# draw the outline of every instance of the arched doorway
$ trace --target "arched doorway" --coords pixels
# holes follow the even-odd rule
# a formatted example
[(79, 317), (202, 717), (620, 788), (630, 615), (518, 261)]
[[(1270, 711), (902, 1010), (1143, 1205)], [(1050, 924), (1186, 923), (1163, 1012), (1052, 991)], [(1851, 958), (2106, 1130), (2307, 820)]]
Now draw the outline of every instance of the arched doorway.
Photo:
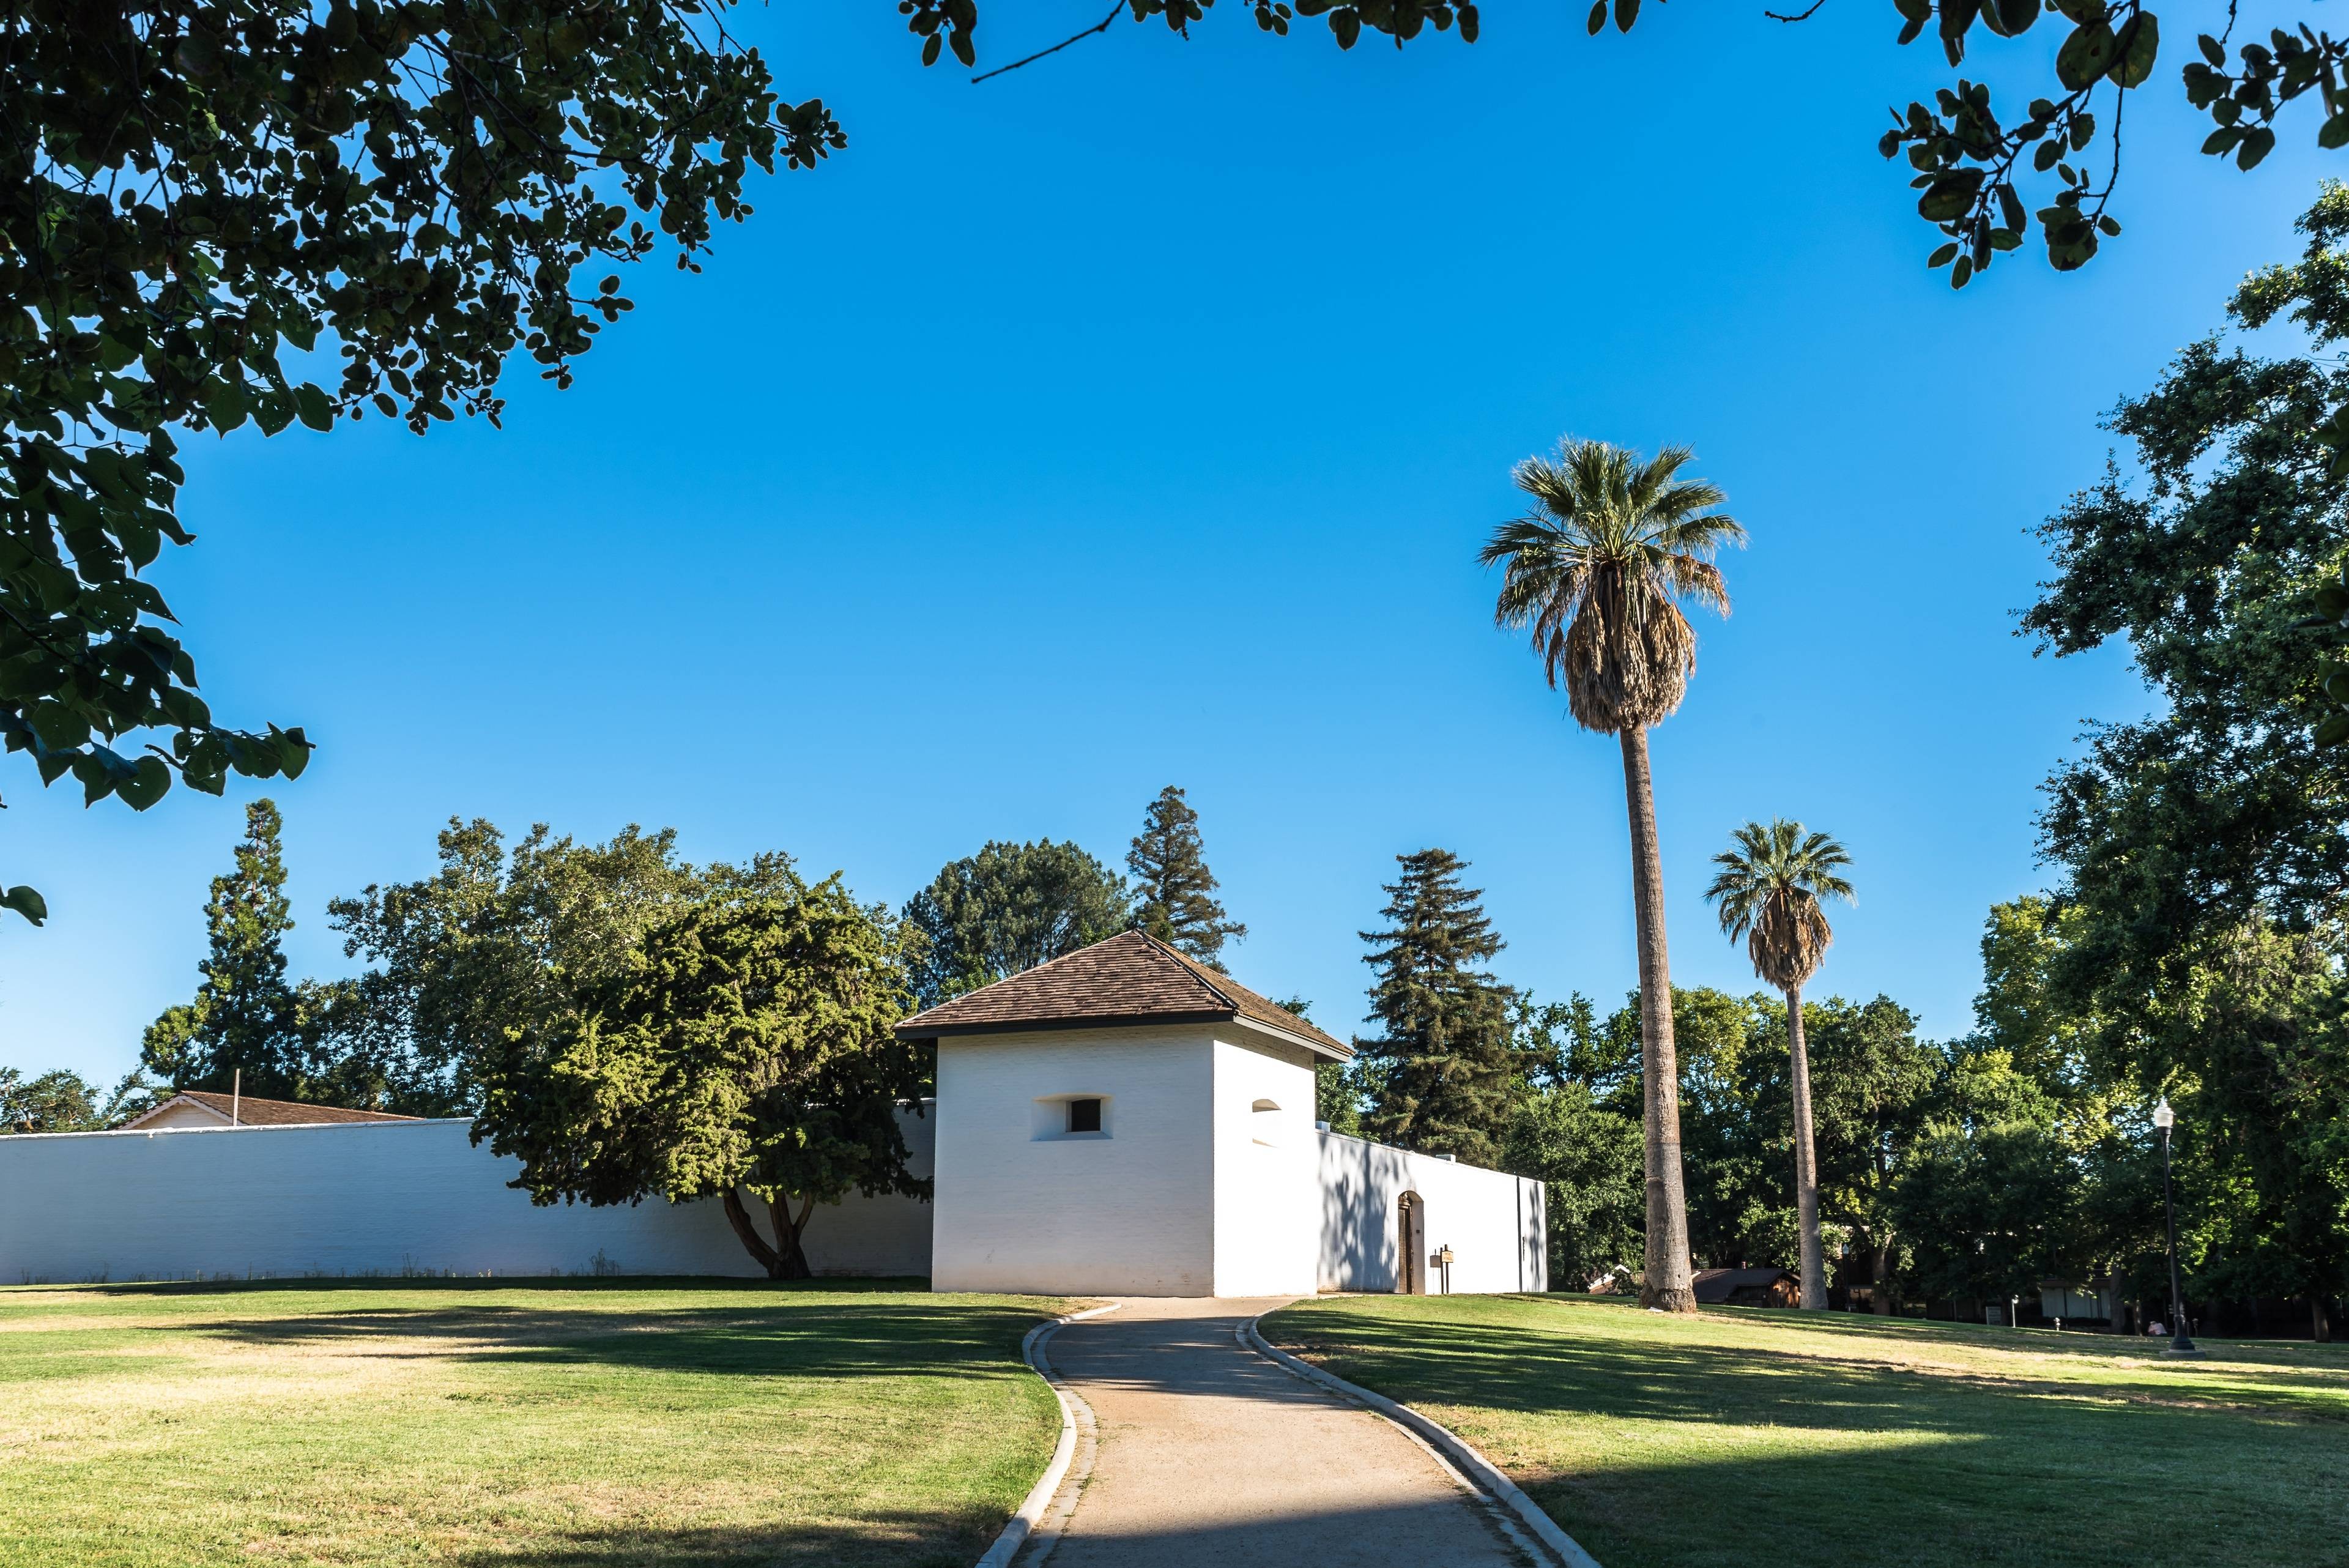
[(1415, 1191), (1406, 1190), (1398, 1197), (1397, 1234), (1400, 1253), (1396, 1293), (1427, 1294), (1424, 1202)]

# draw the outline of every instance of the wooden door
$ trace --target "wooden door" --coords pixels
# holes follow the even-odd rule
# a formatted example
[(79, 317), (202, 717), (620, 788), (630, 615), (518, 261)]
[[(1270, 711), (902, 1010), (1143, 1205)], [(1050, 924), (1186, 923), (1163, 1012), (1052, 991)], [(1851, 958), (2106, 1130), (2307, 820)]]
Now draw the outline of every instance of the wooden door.
[(1406, 1191), (1399, 1197), (1397, 1234), (1401, 1256), (1396, 1286), (1398, 1293), (1427, 1294), (1425, 1233), (1423, 1202), (1415, 1192)]

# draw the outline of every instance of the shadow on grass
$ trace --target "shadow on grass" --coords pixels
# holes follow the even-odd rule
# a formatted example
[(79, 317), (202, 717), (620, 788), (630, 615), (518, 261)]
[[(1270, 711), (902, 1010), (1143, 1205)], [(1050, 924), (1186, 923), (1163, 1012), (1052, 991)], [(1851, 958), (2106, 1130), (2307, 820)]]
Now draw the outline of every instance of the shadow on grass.
[[(1185, 1568), (1212, 1564), (1228, 1568), (1444, 1568), (1517, 1561), (1476, 1509), (1447, 1492), (1425, 1502), (1366, 1501), (1357, 1507), (1301, 1506), (1288, 1511), (1130, 1529), (1088, 1524), (1081, 1506), (1076, 1531), (1059, 1538), (1049, 1551), (1050, 1568)], [(617, 1568), (621, 1564), (684, 1568), (800, 1568), (801, 1564), (865, 1568), (966, 1568), (985, 1551), (1002, 1521), (974, 1520), (960, 1529), (942, 1530), (935, 1518), (882, 1515), (867, 1524), (768, 1532), (730, 1530), (585, 1532), (510, 1552), (476, 1552), (458, 1558), (468, 1568)], [(1033, 1568), (1040, 1547), (1031, 1547), (1018, 1559), (1022, 1568)]]
[(245, 1344), (285, 1347), (335, 1345), (338, 1354), (490, 1360), (508, 1365), (571, 1365), (689, 1373), (806, 1377), (907, 1376), (1001, 1376), (1018, 1369), (1019, 1341), (1040, 1318), (1035, 1312), (1005, 1305), (886, 1305), (811, 1302), (802, 1307), (738, 1311), (717, 1308), (554, 1313), (492, 1305), (192, 1322), (173, 1330)]
[(928, 1293), (925, 1280), (767, 1282), (633, 1279), (623, 1281), (304, 1281), (197, 1282), (97, 1288), (117, 1302), (143, 1295), (221, 1302), (218, 1314), (199, 1310), (131, 1328), (132, 1333), (202, 1338), (271, 1348), (331, 1347), (338, 1355), (487, 1361), (506, 1365), (566, 1365), (734, 1376), (812, 1377), (1026, 1376), (1018, 1353), (1022, 1337), (1044, 1314), (1039, 1307)]
[(600, 1293), (677, 1292), (736, 1293), (749, 1295), (928, 1293), (930, 1286), (926, 1277), (827, 1277), (785, 1282), (732, 1276), (541, 1276), (438, 1277), (418, 1276), (274, 1277), (264, 1279), (63, 1283), (13, 1287), (25, 1293), (66, 1292), (108, 1298), (378, 1292)]
[[(1409, 1376), (1431, 1398), (1521, 1411), (1587, 1409), (1642, 1419), (1713, 1420), (1763, 1415), (1782, 1425), (1990, 1434), (2085, 1410), (2158, 1405), (2182, 1414), (2225, 1414), (2349, 1426), (2349, 1379), (2320, 1368), (2214, 1369), (2215, 1381), (2182, 1381), (2176, 1364), (2127, 1360), (2097, 1367), (2098, 1376), (2035, 1375), (2027, 1361), (1909, 1366), (1861, 1356), (1839, 1357), (1809, 1345), (1742, 1345), (1639, 1337), (1623, 1325), (1576, 1322), (1568, 1315), (1533, 1327), (1452, 1319), (1420, 1312), (1396, 1315), (1307, 1307), (1277, 1315), (1267, 1329), (1301, 1355), (1336, 1356)], [(1910, 1334), (1899, 1346), (1929, 1359), (1935, 1346)], [(1813, 1320), (1758, 1325), (1816, 1333)], [(2014, 1348), (1968, 1343), (1951, 1348)]]
[(984, 1552), (1004, 1522), (994, 1517), (942, 1518), (936, 1513), (877, 1512), (861, 1519), (771, 1529), (691, 1527), (667, 1529), (610, 1527), (582, 1528), (550, 1540), (543, 1536), (513, 1548), (476, 1548), (455, 1552), (450, 1560), (469, 1568), (966, 1568)]
[[(1842, 1325), (1853, 1354), (1837, 1355), (1835, 1338), (1744, 1345), (1614, 1308), (1572, 1308), (1534, 1298), (1516, 1307), (1315, 1304), (1274, 1316), (1267, 1334), (1353, 1381), (1453, 1417), (1609, 1568), (1750, 1563), (1755, 1541), (1801, 1542), (1805, 1559), (1876, 1564), (2041, 1564), (2052, 1554), (2075, 1564), (2341, 1563), (2349, 1532), (2349, 1412), (2342, 1376), (2310, 1368), (2217, 1368), (2209, 1380), (2181, 1379), (2178, 1366), (2127, 1360), (2089, 1370), (2064, 1358), (2036, 1372), (2028, 1359), (1916, 1369), (1863, 1357), (1891, 1337), (1923, 1362), (1935, 1357), (1937, 1338), (1879, 1321)], [(1775, 1327), (1815, 1331), (1814, 1321), (1766, 1323), (1743, 1315), (1721, 1325), (1743, 1335)], [(1950, 1350), (1986, 1347), (1970, 1334)]]

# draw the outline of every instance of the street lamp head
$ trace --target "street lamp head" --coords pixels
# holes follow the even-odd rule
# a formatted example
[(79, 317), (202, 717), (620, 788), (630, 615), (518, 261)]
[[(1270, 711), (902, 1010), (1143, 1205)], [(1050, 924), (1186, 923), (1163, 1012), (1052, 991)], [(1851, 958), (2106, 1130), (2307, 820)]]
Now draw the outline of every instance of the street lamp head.
[(2158, 1101), (2152, 1113), (2153, 1125), (2158, 1128), (2167, 1131), (2174, 1126), (2177, 1116), (2164, 1095)]

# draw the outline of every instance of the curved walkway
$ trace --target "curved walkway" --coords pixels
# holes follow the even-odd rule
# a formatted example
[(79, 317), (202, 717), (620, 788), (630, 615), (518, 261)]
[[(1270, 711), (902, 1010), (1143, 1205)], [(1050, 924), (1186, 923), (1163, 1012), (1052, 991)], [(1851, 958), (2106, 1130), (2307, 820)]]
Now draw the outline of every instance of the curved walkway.
[(1091, 1406), (1095, 1423), (1090, 1475), (1081, 1460), (1015, 1563), (1021, 1568), (1289, 1568), (1308, 1563), (1347, 1568), (1523, 1568), (1537, 1562), (1511, 1521), (1464, 1484), (1423, 1443), (1376, 1414), (1301, 1380), (1237, 1342), (1237, 1326), (1287, 1301), (1127, 1300), (1118, 1312), (1061, 1327), (1044, 1346), (1051, 1369)]

